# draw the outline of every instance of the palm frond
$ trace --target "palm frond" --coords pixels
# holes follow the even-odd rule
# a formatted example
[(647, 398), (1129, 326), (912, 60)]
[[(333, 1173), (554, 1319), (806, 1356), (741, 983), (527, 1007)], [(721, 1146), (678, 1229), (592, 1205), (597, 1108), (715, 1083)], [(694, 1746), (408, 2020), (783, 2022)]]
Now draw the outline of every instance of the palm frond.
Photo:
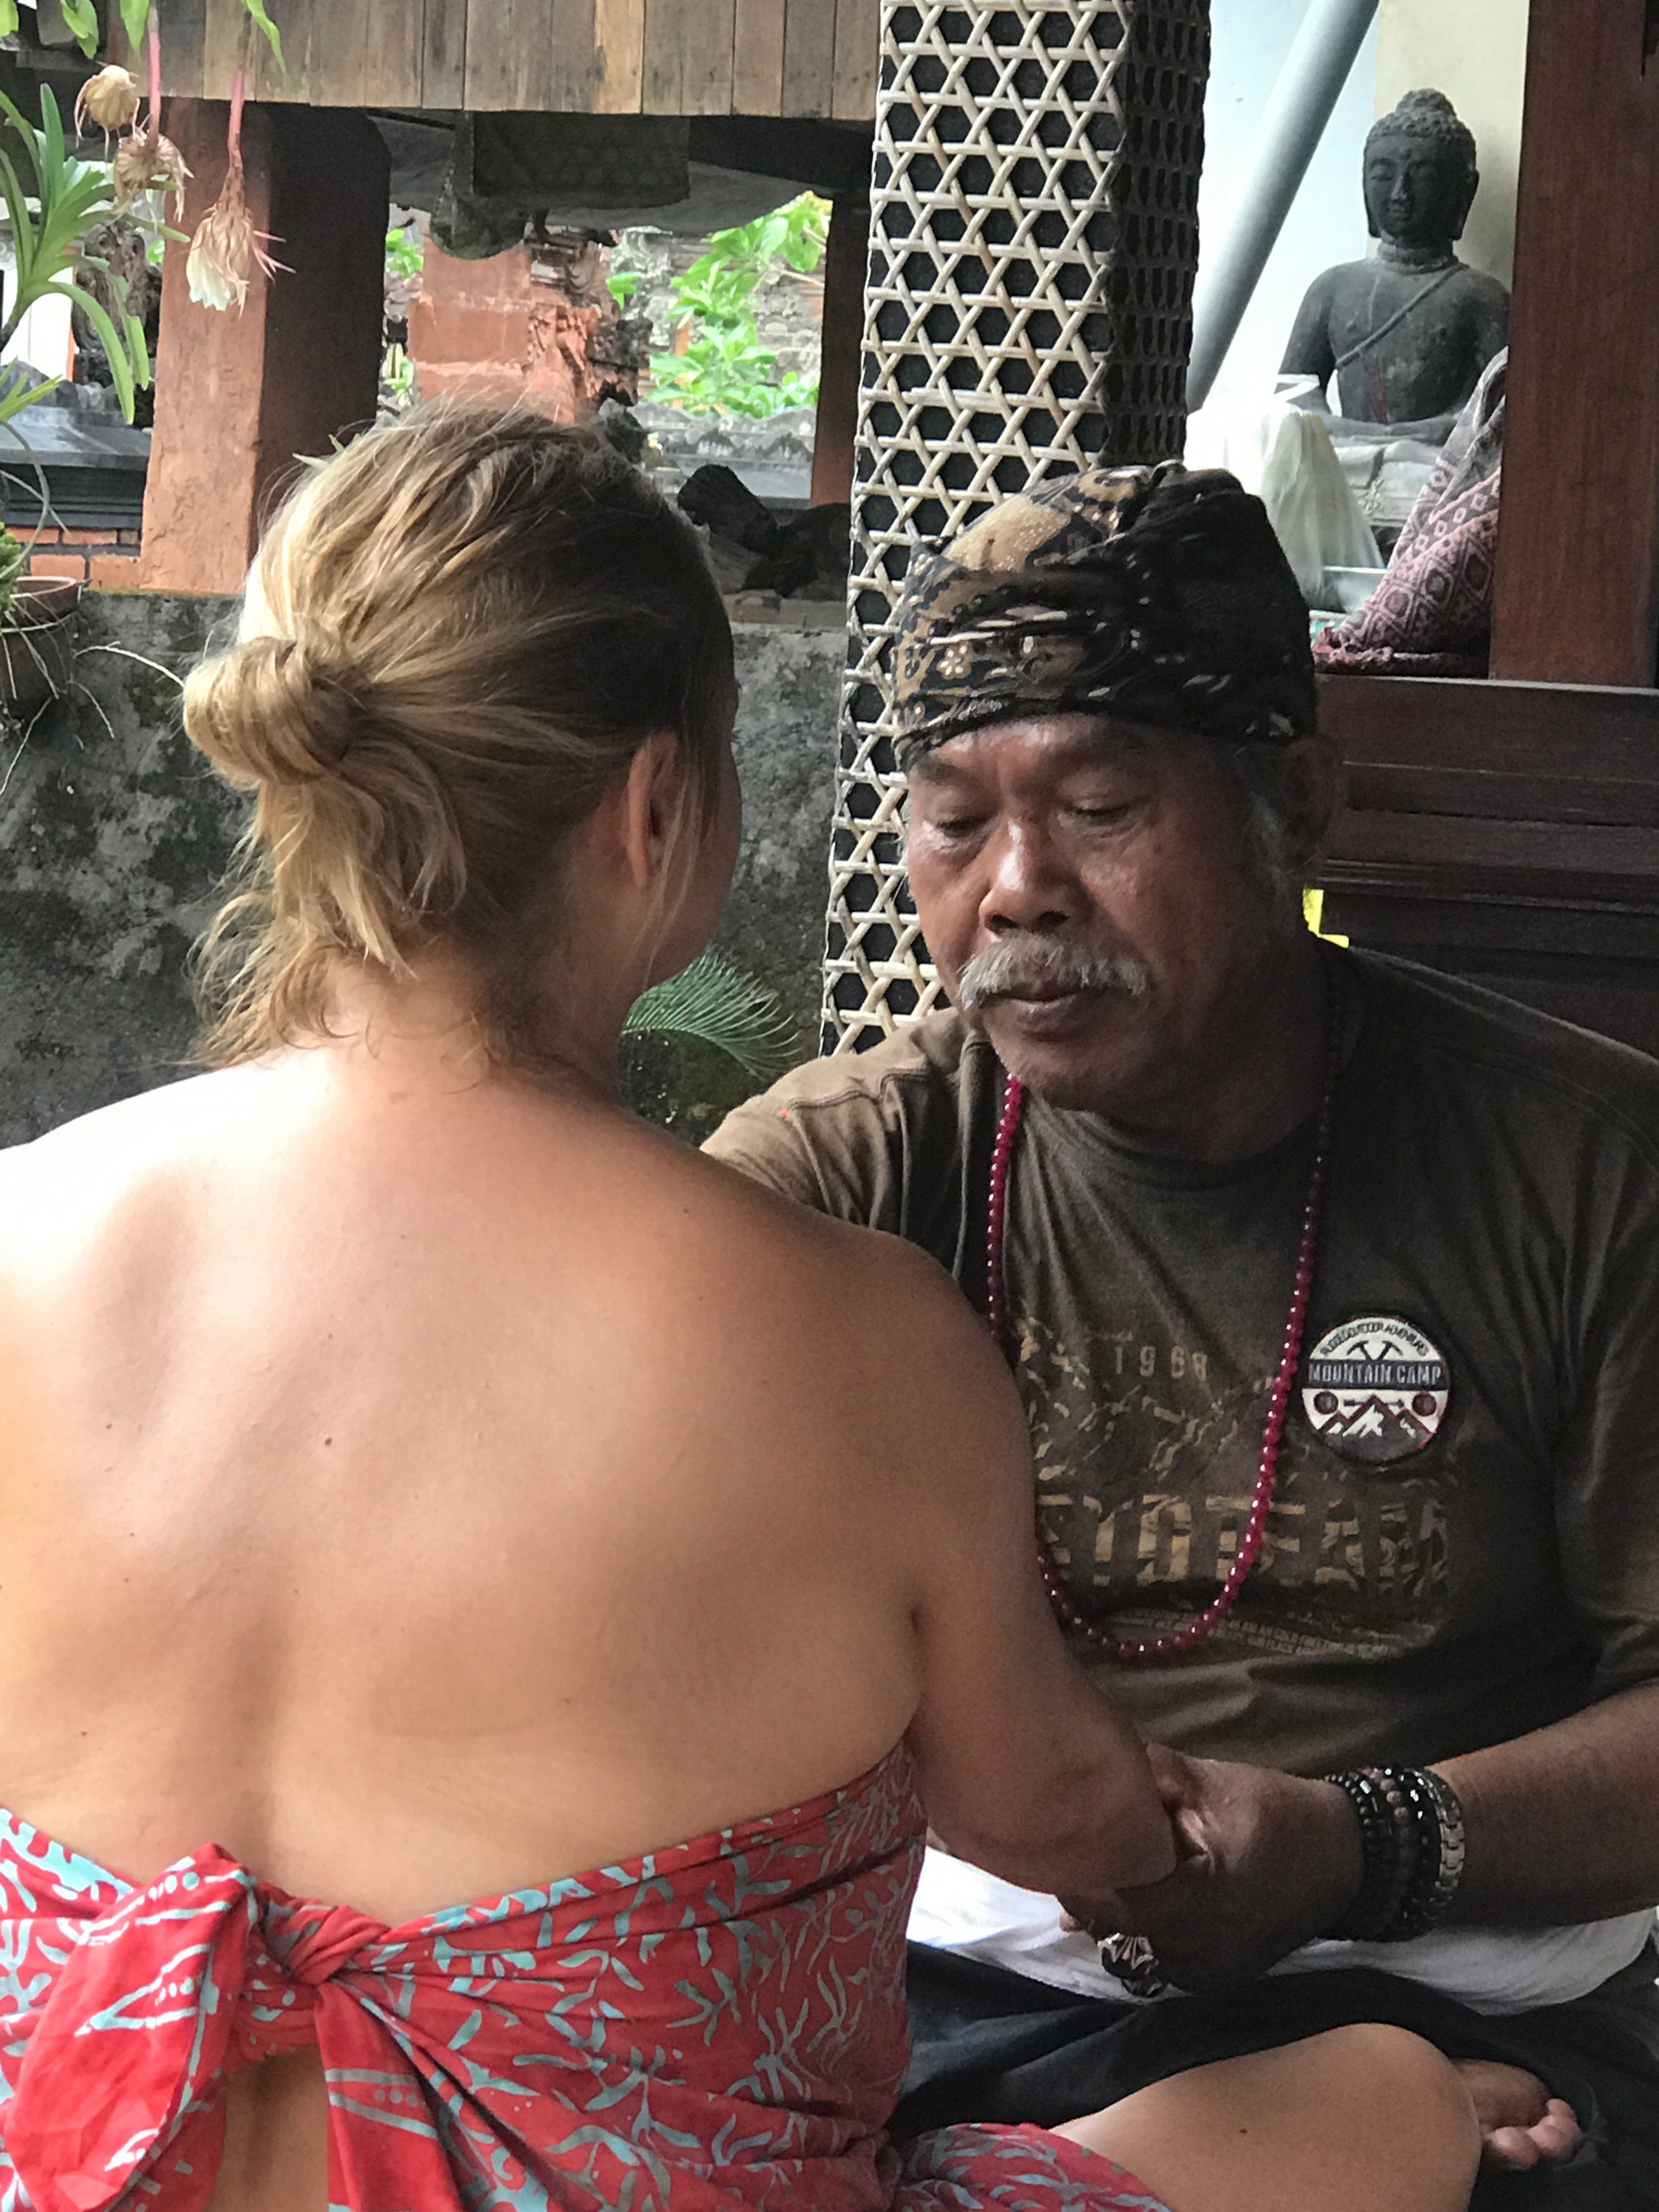
[(678, 975), (651, 988), (635, 1002), (624, 1024), (623, 1035), (656, 1035), (691, 1039), (714, 1047), (737, 1061), (757, 1082), (781, 1073), (795, 1050), (792, 1026), (779, 1008), (775, 996), (716, 952), (704, 951)]

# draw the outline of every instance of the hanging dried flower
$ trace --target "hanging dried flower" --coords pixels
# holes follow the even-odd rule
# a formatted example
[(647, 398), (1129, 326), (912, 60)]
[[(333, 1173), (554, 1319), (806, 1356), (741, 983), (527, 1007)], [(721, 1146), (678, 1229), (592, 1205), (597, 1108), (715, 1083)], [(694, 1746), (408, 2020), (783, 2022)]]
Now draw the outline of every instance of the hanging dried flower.
[(185, 184), (191, 173), (175, 143), (155, 131), (124, 137), (118, 144), (111, 168), (117, 210), (125, 210), (140, 195), (159, 184), (163, 191), (183, 195)]
[(218, 200), (200, 223), (191, 245), (186, 270), (190, 296), (194, 302), (221, 311), (243, 307), (255, 267), (267, 278), (283, 267), (264, 249), (277, 241), (269, 234), (256, 231), (246, 199), (241, 141), (246, 91), (247, 39), (245, 34), (243, 52), (233, 81), (228, 142), (228, 161), (225, 184)]
[(77, 131), (85, 133), (88, 120), (107, 134), (126, 131), (135, 121), (141, 99), (139, 84), (128, 70), (116, 64), (104, 68), (82, 85), (75, 106), (74, 118)]
[(269, 276), (280, 266), (264, 248), (272, 241), (268, 234), (256, 231), (246, 199), (241, 162), (233, 160), (221, 198), (200, 223), (191, 245), (186, 268), (190, 296), (194, 302), (221, 311), (244, 307), (254, 268)]

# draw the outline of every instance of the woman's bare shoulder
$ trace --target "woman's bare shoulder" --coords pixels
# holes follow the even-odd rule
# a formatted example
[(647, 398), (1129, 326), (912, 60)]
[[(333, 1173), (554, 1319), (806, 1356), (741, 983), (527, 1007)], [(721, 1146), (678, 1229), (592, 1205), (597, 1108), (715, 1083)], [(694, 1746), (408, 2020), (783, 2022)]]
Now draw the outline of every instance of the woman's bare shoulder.
[(246, 1092), (236, 1074), (215, 1073), (185, 1079), (90, 1111), (26, 1143), (0, 1149), (0, 1252), (10, 1237), (32, 1237), (46, 1230), (59, 1242), (155, 1180), (176, 1175), (224, 1127), (234, 1111), (230, 1091)]
[(695, 1198), (700, 1221), (747, 1258), (766, 1254), (812, 1281), (841, 1282), (883, 1305), (892, 1299), (930, 1308), (960, 1304), (960, 1295), (948, 1274), (928, 1255), (896, 1237), (832, 1217), (790, 1198), (707, 1152), (689, 1152), (675, 1144), (674, 1168)]
[(999, 1449), (1024, 1449), (1023, 1421), (1012, 1383), (986, 1326), (951, 1277), (928, 1253), (894, 1235), (834, 1219), (769, 1189), (705, 1153), (689, 1162), (708, 1195), (708, 1210), (732, 1261), (730, 1293), (756, 1311), (774, 1314), (809, 1332), (812, 1359), (823, 1377), (838, 1376), (871, 1431), (936, 1440), (946, 1450), (951, 1438), (996, 1436)]

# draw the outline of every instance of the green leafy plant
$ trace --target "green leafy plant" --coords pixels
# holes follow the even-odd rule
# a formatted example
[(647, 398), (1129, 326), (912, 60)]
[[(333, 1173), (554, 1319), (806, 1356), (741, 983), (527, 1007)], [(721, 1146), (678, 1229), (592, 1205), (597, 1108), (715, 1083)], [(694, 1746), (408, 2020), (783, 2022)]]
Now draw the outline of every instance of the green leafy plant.
[[(86, 234), (117, 212), (110, 171), (68, 153), (59, 111), (50, 87), (41, 88), (41, 126), (35, 128), (10, 99), (0, 93), (0, 111), (21, 147), (29, 174), (21, 173), (6, 145), (0, 143), (0, 187), (14, 244), (16, 274), (0, 334), (0, 349), (9, 343), (29, 309), (48, 297), (64, 297), (89, 320), (106, 350), (113, 387), (128, 422), (133, 417), (135, 389), (150, 381), (149, 357), (142, 320), (128, 310), (112, 311), (82, 278), (110, 276), (108, 262), (85, 251)], [(26, 369), (15, 364), (0, 372), (0, 424), (8, 422), (55, 386), (31, 384)], [(100, 288), (107, 299), (115, 296), (108, 284)]]
[[(285, 76), (281, 35), (263, 0), (242, 0), (242, 39), (231, 90), (226, 180), (219, 198), (198, 226), (186, 266), (191, 301), (220, 310), (242, 307), (254, 276), (269, 277), (281, 266), (266, 249), (274, 240), (255, 229), (245, 194), (241, 131), (250, 58), (255, 36), (263, 36)], [(110, 64), (82, 92), (85, 113), (120, 132), (112, 164), (118, 206), (124, 209), (155, 186), (182, 195), (189, 173), (179, 149), (161, 134), (162, 78), (158, 0), (118, 0), (121, 23), (135, 58), (142, 46), (148, 52), (149, 106), (140, 125), (138, 87), (124, 67)], [(100, 26), (94, 0), (60, 0), (67, 21), (88, 59), (96, 57)], [(18, 0), (0, 0), (0, 33), (18, 28)]]
[(391, 344), (384, 351), (380, 379), (380, 399), (382, 409), (391, 413), (401, 413), (413, 404), (416, 396), (414, 365), (403, 345)]
[(9, 605), (15, 595), (15, 586), (27, 558), (27, 549), (12, 532), (0, 530), (0, 605)]
[[(88, 58), (95, 58), (99, 47), (100, 29), (95, 0), (58, 0), (64, 18)], [(119, 10), (125, 31), (135, 54), (143, 42), (150, 21), (152, 0), (119, 0)], [(280, 67), (283, 64), (280, 32), (270, 17), (263, 0), (240, 0), (252, 25), (265, 38)], [(19, 0), (0, 0), (0, 35), (14, 33), (19, 29)]]
[(424, 261), (423, 246), (418, 236), (412, 236), (407, 228), (392, 228), (387, 231), (385, 243), (386, 275), (389, 281), (406, 281), (422, 275)]
[(775, 351), (761, 339), (753, 300), (758, 287), (781, 264), (804, 275), (814, 271), (822, 258), (828, 229), (829, 204), (808, 192), (756, 222), (710, 235), (707, 251), (674, 283), (673, 317), (677, 332), (688, 337), (681, 350), (653, 356), (651, 365), (656, 393), (691, 413), (725, 413), (763, 419), (790, 407), (812, 405), (817, 399), (817, 379), (777, 370)]
[[(115, 276), (107, 259), (88, 250), (87, 238), (118, 210), (114, 186), (108, 169), (80, 161), (68, 151), (59, 110), (50, 87), (41, 88), (40, 127), (32, 125), (11, 99), (0, 93), (0, 112), (21, 158), (21, 167), (9, 143), (0, 141), (0, 191), (13, 240), (15, 269), (7, 313), (0, 326), (0, 350), (11, 342), (29, 309), (48, 297), (63, 297), (89, 322), (105, 347), (113, 386), (127, 421), (134, 418), (136, 390), (151, 380), (149, 351), (142, 320), (130, 307), (127, 289)], [(0, 425), (7, 425), (62, 380), (33, 381), (25, 364), (14, 363), (0, 369)], [(0, 623), (12, 615), (28, 550), (13, 532), (0, 524)], [(27, 454), (27, 441), (15, 427), (10, 433)], [(42, 520), (46, 512), (45, 477), (40, 478)]]
[(775, 997), (717, 952), (704, 951), (678, 975), (648, 989), (635, 1003), (624, 1023), (623, 1036), (653, 1035), (687, 1039), (714, 1047), (737, 1061), (756, 1082), (763, 1082), (781, 1073), (793, 1054), (790, 1025), (780, 1012)]

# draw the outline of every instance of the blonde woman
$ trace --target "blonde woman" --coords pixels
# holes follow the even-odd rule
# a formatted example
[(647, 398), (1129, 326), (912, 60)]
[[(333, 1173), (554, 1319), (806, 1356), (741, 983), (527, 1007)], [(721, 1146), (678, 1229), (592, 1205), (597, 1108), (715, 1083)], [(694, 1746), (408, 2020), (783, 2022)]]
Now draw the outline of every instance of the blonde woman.
[(883, 2132), (903, 2070), (902, 1924), (928, 1814), (958, 1848), (1010, 1880), (1086, 1899), (1164, 1875), (1175, 1848), (1139, 1744), (1071, 1663), (1045, 1608), (1029, 1544), (1030, 1467), (1019, 1407), (980, 1325), (933, 1265), (901, 1244), (806, 1216), (631, 1121), (616, 1103), (613, 1060), (629, 1004), (708, 939), (738, 838), (730, 634), (694, 537), (643, 479), (586, 437), (538, 421), (450, 410), (380, 429), (311, 476), (265, 539), (241, 640), (188, 684), (188, 732), (253, 802), (245, 883), (213, 933), (204, 1075), (83, 1120), (0, 1163), (0, 2203), (21, 2211), (417, 2211), (450, 2206), (1114, 2208), (1435, 2212), (1466, 2203), (1479, 2142), (1468, 2097), (1426, 2045), (1364, 2028), (1179, 2078), (1067, 2130), (950, 2129), (895, 2152)]

